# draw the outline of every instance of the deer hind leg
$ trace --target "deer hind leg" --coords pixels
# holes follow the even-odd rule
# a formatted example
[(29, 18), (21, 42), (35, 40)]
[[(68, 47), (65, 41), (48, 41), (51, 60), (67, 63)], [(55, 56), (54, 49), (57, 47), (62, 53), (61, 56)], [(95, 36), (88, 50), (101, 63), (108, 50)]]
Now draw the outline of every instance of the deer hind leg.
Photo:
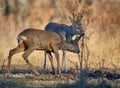
[(35, 75), (39, 75), (39, 74), (32, 64), (30, 62), (28, 59), (28, 56), (36, 49), (32, 48), (28, 48), (25, 52), (25, 54), (24, 52), (22, 56), (26, 62), (30, 67), (35, 74)]
[(10, 75), (10, 71), (11, 59), (14, 54), (24, 51), (26, 49), (22, 46), (24, 45), (23, 44), (19, 45), (15, 48), (10, 50), (9, 53), (8, 59), (7, 70)]
[(53, 74), (55, 74), (55, 71), (53, 62), (53, 58), (51, 52), (47, 52), (51, 65)]

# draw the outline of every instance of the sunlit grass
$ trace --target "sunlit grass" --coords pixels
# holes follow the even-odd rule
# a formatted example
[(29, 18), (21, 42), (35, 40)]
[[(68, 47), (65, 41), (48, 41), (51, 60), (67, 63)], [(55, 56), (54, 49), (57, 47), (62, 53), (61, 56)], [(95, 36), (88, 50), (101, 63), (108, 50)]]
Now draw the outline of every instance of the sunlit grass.
[[(85, 32), (85, 43), (88, 47), (89, 54), (88, 63), (89, 70), (102, 69), (100, 68), (112, 69), (109, 71), (114, 71), (119, 74), (120, 74), (120, 18), (120, 14), (119, 7), (120, 1), (118, 0), (112, 1), (114, 0), (99, 0), (101, 1), (94, 0), (88, 1), (90, 0), (78, 0), (82, 2), (81, 3), (80, 5), (84, 7), (83, 11), (84, 9), (89, 12), (83, 17), (88, 16), (90, 22)], [(4, 64), (5, 66), (4, 70), (6, 71), (7, 60), (8, 54), (10, 49), (14, 48), (17, 46), (17, 42), (16, 38), (19, 33), (26, 28), (31, 27), (38, 28), (44, 30), (45, 25), (49, 22), (52, 21), (63, 23), (70, 25), (71, 24), (68, 19), (69, 14), (71, 16), (69, 12), (66, 8), (61, 8), (60, 5), (66, 3), (64, 0), (55, 1), (55, 4), (51, 3), (52, 0), (47, 1), (47, 0), (42, 1), (38, 0), (34, 1), (34, 0), (33, 1), (30, 5), (25, 5), (29, 7), (26, 8), (22, 8), (26, 11), (19, 10), (22, 12), (17, 13), (11, 12), (11, 14), (7, 16), (4, 15), (4, 10), (5, 8), (0, 7), (0, 12), (1, 10), (0, 17), (0, 71), (1, 71), (4, 60), (6, 60)], [(80, 86), (79, 83), (69, 83), (68, 81), (64, 80), (56, 80), (46, 81), (48, 80), (35, 79), (34, 77), (30, 77), (29, 79), (26, 78), (24, 74), (20, 75), (24, 77), (17, 78), (13, 77), (9, 78), (6, 78), (5, 75), (1, 74), (0, 77), (0, 87), (3, 88), (9, 88), (7, 87), (14, 88), (46, 88), (76, 88)], [(119, 79), (117, 80), (107, 80), (101, 81), (101, 79), (89, 79), (88, 77), (88, 88), (101, 88), (102, 84), (106, 85), (105, 86), (104, 88), (118, 88), (120, 87), (120, 83)], [(30, 69), (26, 64), (23, 58), (22, 57), (22, 53), (20, 53), (13, 56), (11, 66), (13, 74), (16, 70), (26, 70)], [(40, 70), (43, 68), (44, 55), (44, 51), (34, 51), (29, 57), (30, 62), (37, 68)], [(76, 69), (76, 66), (80, 67), (79, 66), (79, 62), (77, 54), (71, 53), (72, 52), (67, 52), (67, 67), (69, 70), (72, 69)], [(51, 65), (49, 59), (47, 59), (47, 69), (51, 71)], [(60, 50), (60, 63), (62, 63), (62, 54)], [(56, 68), (56, 60), (54, 57), (54, 63)], [(86, 63), (84, 60), (83, 64), (86, 65)], [(73, 5), (69, 5), (67, 4), (68, 7)], [(81, 45), (81, 42), (79, 42), (79, 45)], [(71, 10), (71, 8), (68, 9)], [(81, 21), (84, 22), (84, 20)], [(15, 23), (18, 22), (18, 24)], [(66, 12), (63, 11), (65, 10)], [(100, 82), (105, 82), (103, 83)]]

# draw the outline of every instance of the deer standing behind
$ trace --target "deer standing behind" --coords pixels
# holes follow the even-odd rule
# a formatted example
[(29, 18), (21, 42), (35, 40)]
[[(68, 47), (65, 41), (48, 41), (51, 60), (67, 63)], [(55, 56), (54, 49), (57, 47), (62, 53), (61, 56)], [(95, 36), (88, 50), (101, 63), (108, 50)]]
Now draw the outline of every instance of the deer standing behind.
[[(72, 37), (75, 35), (85, 36), (84, 35), (83, 29), (81, 25), (81, 20), (83, 16), (84, 15), (80, 14), (77, 19), (76, 21), (73, 17), (73, 19), (70, 17), (69, 17), (72, 24), (72, 25), (69, 26), (65, 24), (55, 23), (57, 22), (51, 22), (46, 25), (45, 30), (46, 31), (50, 31), (55, 32), (61, 36), (64, 36), (64, 40), (70, 42), (68, 41), (72, 41)], [(66, 54), (65, 50), (62, 50), (63, 53), (62, 58), (62, 66), (64, 67), (64, 71), (66, 71), (67, 67), (66, 69), (66, 56), (65, 58)], [(44, 56), (44, 63), (43, 68), (46, 69), (46, 51), (44, 54), (45, 58)]]
[(57, 33), (53, 32), (49, 32), (37, 29), (27, 28), (29, 29), (27, 29), (23, 31), (17, 36), (18, 44), (16, 48), (10, 50), (9, 52), (8, 61), (7, 70), (10, 75), (10, 70), (11, 60), (12, 56), (17, 53), (25, 51), (24, 52), (22, 55), (22, 56), (26, 62), (31, 68), (33, 72), (37, 75), (39, 75), (39, 74), (32, 64), (30, 62), (28, 59), (28, 56), (35, 50), (42, 50), (46, 51), (47, 54), (51, 63), (51, 65), (53, 73), (55, 73), (54, 65), (53, 62), (53, 58), (51, 53), (52, 51), (55, 55), (57, 62), (57, 72), (60, 73), (60, 69), (59, 56), (58, 50), (67, 50), (72, 52), (79, 53), (80, 51), (79, 52), (78, 42), (81, 36), (78, 37), (74, 40), (70, 42), (68, 42), (64, 41), (62, 37), (60, 37)]

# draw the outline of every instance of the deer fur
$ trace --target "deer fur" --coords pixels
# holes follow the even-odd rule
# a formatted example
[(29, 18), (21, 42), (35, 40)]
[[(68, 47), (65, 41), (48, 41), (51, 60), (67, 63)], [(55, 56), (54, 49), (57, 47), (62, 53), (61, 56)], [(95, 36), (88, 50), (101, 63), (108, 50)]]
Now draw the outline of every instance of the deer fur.
[(53, 73), (55, 73), (54, 64), (53, 65), (53, 60), (51, 52), (53, 52), (55, 55), (57, 62), (57, 72), (60, 73), (60, 68), (59, 55), (58, 50), (65, 50), (77, 53), (81, 52), (80, 51), (78, 46), (78, 42), (80, 38), (80, 36), (78, 37), (74, 40), (70, 42), (67, 42), (63, 40), (63, 38), (56, 33), (54, 32), (50, 32), (37, 29), (29, 28), (23, 31), (17, 36), (18, 44), (16, 48), (12, 49), (9, 51), (8, 62), (7, 69), (8, 73), (10, 73), (10, 69), (11, 61), (12, 56), (17, 53), (25, 51), (24, 52), (22, 55), (23, 58), (26, 62), (31, 68), (33, 72), (37, 75), (39, 74), (35, 68), (33, 66), (28, 59), (28, 56), (35, 50), (42, 50), (46, 51), (47, 54), (51, 63)]
[[(72, 25), (68, 25), (54, 22), (49, 22), (45, 27), (45, 31), (51, 31), (55, 32), (61, 36), (64, 36), (64, 39), (66, 41), (71, 41), (73, 36), (76, 35), (84, 36), (84, 32), (82, 27), (81, 22), (83, 16), (81, 13), (79, 16), (79, 13), (76, 21), (74, 15), (72, 19), (69, 15), (70, 22), (71, 20)], [(68, 70), (67, 69), (66, 64), (66, 54), (65, 50), (62, 50), (63, 53), (62, 58), (62, 66), (64, 67), (64, 71)], [(46, 51), (44, 54), (45, 58), (44, 56), (44, 63), (43, 68), (46, 69)], [(63, 34), (64, 32), (64, 35)]]

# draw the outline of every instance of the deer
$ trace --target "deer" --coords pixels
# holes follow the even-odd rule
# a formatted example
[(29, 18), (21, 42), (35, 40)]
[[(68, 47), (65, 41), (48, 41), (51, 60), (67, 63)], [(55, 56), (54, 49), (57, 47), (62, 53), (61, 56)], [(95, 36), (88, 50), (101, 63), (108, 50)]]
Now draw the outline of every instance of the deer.
[[(72, 37), (75, 35), (77, 35), (84, 36), (84, 32), (82, 27), (81, 24), (81, 20), (83, 16), (81, 13), (77, 18), (77, 19), (76, 21), (74, 17), (76, 16), (73, 16), (73, 18), (69, 16), (70, 22), (71, 20), (72, 25), (68, 26), (69, 25), (54, 22), (51, 22), (46, 25), (44, 30), (47, 31), (51, 31), (56, 33), (60, 35), (60, 36), (64, 36), (64, 40), (68, 41), (72, 41)], [(62, 58), (62, 68), (63, 66), (65, 73), (67, 69), (66, 64), (66, 54), (65, 50), (62, 50), (62, 55), (63, 53)], [(44, 53), (44, 61), (43, 68), (46, 69), (46, 50)]]
[(59, 36), (57, 33), (48, 31), (41, 30), (41, 29), (28, 28), (24, 30), (18, 34), (17, 39), (18, 43), (17, 47), (10, 50), (9, 52), (8, 59), (7, 70), (8, 74), (10, 74), (10, 70), (11, 60), (13, 55), (18, 53), (21, 52), (25, 52), (22, 55), (22, 56), (25, 61), (29, 66), (32, 70), (33, 73), (35, 73), (35, 75), (39, 75), (38, 71), (34, 67), (29, 60), (28, 57), (34, 50), (41, 50), (46, 51), (46, 53), (48, 56), (51, 64), (52, 72), (55, 73), (56, 73), (54, 68), (53, 59), (51, 52), (53, 52), (56, 58), (57, 64), (57, 70), (58, 74), (61, 73), (60, 68), (59, 55), (58, 50), (65, 50), (70, 51), (76, 53), (80, 53), (78, 42), (80, 40), (81, 36), (75, 37), (77, 38), (69, 42), (68, 41), (64, 41), (63, 37)]

